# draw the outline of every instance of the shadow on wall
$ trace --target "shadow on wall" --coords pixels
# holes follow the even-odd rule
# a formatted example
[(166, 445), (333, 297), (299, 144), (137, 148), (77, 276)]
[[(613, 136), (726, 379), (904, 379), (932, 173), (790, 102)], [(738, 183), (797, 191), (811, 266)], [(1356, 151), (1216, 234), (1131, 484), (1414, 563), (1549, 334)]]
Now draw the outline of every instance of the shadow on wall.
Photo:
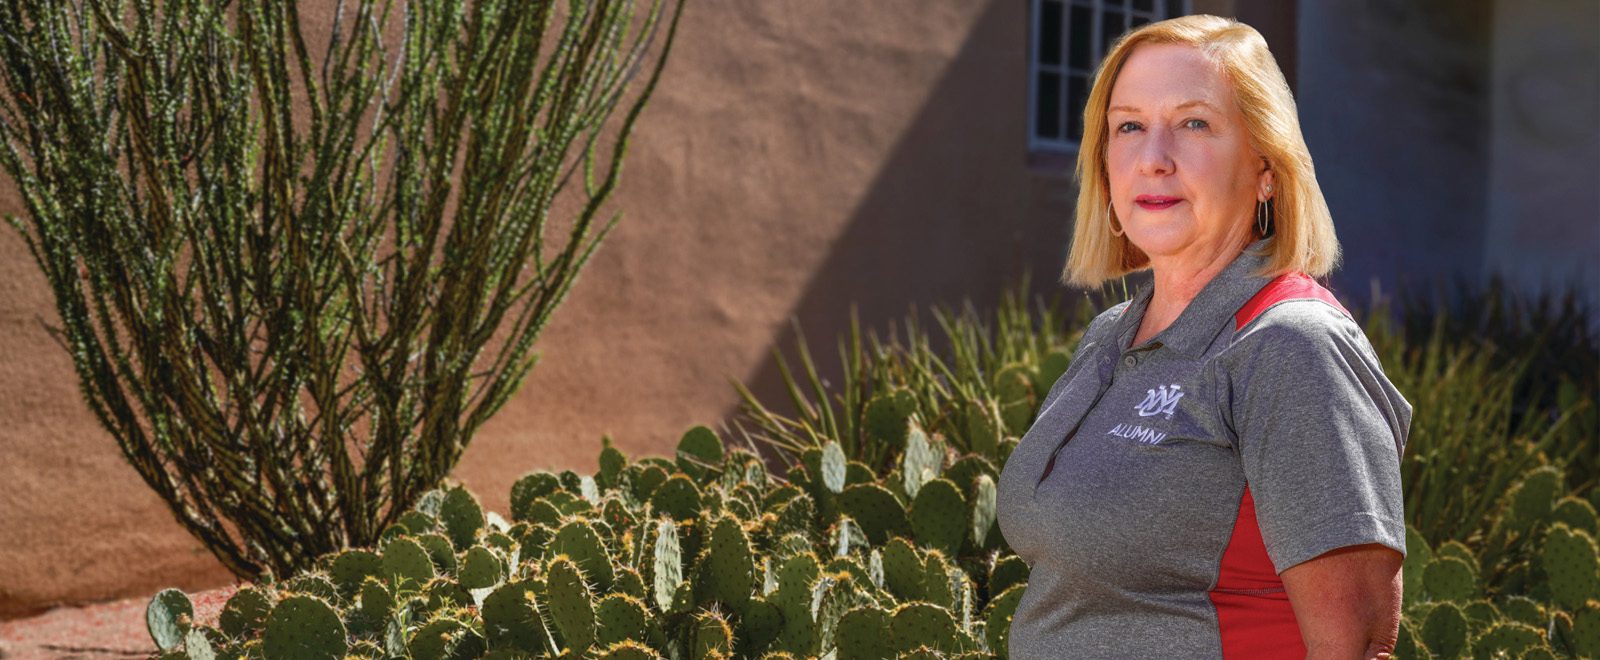
[[(1057, 274), (1063, 264), (1070, 234), (1070, 197), (1060, 197), (1070, 185), (1063, 175), (1036, 176), (1026, 173), (1026, 67), (1024, 41), (1027, 17), (1025, 3), (994, 2), (984, 11), (915, 118), (911, 120), (821, 266), (816, 269), (791, 315), (798, 320), (824, 382), (836, 383), (841, 372), (836, 342), (849, 329), (851, 304), (857, 306), (862, 330), (884, 333), (913, 307), (932, 325), (931, 305), (957, 306), (967, 297), (981, 309), (994, 307), (1003, 288), (1031, 272), (1033, 293), (1058, 291)], [(769, 357), (742, 381), (762, 403), (787, 416), (792, 410), (777, 362)], [(770, 344), (796, 365), (796, 332), (787, 320)], [(724, 424), (739, 416), (737, 403), (724, 414)]]

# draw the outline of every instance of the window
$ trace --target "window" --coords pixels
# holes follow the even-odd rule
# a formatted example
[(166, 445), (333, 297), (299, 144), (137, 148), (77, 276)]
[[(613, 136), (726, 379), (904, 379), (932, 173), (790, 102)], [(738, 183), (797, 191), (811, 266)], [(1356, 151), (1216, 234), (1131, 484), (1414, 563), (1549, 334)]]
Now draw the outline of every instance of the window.
[(1143, 24), (1189, 13), (1189, 0), (1031, 0), (1030, 70), (1028, 124), (1030, 151), (1074, 152), (1083, 133), (1083, 108), (1093, 74), (1111, 43), (1124, 32)]

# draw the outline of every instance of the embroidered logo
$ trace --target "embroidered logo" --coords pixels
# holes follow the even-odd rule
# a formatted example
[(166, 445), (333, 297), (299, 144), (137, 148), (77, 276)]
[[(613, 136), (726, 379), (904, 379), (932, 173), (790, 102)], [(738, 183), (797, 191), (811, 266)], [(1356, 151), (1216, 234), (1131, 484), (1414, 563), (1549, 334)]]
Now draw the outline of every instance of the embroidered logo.
[(1150, 389), (1145, 399), (1135, 407), (1141, 417), (1146, 417), (1163, 414), (1170, 419), (1175, 411), (1177, 404), (1184, 394), (1181, 390), (1181, 385), (1162, 385), (1157, 389)]
[(1106, 434), (1137, 441), (1144, 444), (1158, 445), (1167, 437), (1168, 433), (1142, 426), (1130, 424), (1119, 424)]

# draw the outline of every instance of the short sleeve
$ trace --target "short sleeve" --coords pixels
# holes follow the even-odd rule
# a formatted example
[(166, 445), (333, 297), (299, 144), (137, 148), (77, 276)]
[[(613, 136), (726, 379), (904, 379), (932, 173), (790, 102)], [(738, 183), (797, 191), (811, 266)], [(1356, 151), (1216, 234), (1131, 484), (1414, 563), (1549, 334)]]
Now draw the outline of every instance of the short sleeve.
[(1384, 374), (1379, 361), (1359, 326), (1337, 309), (1318, 300), (1284, 302), (1267, 310), (1241, 332), (1228, 351), (1229, 410), (1238, 453), (1255, 505), (1258, 526), (1276, 573), (1339, 547), (1377, 542), (1405, 554), (1405, 531), (1400, 466), (1413, 409)]

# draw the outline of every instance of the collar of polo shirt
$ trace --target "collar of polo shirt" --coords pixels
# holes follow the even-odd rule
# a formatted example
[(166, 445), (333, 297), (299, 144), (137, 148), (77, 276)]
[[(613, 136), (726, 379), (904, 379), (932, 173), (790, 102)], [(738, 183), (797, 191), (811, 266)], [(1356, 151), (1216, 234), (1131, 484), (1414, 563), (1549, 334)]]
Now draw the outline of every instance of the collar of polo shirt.
[[(1156, 342), (1189, 357), (1199, 357), (1220, 333), (1231, 326), (1231, 320), (1235, 313), (1272, 279), (1254, 274), (1270, 258), (1265, 249), (1271, 238), (1262, 238), (1248, 245), (1237, 258), (1208, 282), (1171, 325), (1143, 344), (1149, 346)], [(1153, 295), (1153, 282), (1143, 285), (1117, 319), (1111, 333), (1118, 338), (1116, 348), (1127, 351), (1145, 310)]]

